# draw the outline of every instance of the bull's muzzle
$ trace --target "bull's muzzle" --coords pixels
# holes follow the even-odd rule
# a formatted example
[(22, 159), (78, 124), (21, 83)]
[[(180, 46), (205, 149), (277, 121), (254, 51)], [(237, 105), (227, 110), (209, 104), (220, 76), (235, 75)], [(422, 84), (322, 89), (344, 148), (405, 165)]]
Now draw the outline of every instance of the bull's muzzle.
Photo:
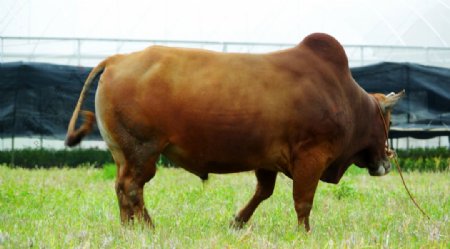
[(386, 158), (382, 160), (375, 166), (369, 168), (369, 174), (372, 176), (383, 176), (389, 173), (391, 169), (391, 164), (389, 160), (389, 159)]

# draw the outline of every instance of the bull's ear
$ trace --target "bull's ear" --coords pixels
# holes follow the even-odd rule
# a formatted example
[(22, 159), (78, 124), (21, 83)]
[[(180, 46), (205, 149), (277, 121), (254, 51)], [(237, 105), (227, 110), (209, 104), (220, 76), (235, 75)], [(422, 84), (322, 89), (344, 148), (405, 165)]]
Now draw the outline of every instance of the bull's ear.
[(385, 96), (386, 98), (380, 103), (382, 108), (384, 112), (387, 110), (391, 110), (396, 103), (405, 95), (405, 90), (403, 90), (397, 93), (393, 93), (393, 92)]

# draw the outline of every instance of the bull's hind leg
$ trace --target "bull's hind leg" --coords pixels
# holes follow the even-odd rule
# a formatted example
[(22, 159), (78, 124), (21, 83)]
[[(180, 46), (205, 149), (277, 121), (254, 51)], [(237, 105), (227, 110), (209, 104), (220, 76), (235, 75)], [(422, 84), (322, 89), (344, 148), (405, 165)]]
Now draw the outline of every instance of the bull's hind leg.
[[(123, 224), (127, 224), (136, 220), (143, 221), (153, 228), (153, 223), (145, 207), (144, 202), (143, 188), (145, 183), (152, 179), (156, 172), (156, 163), (158, 156), (157, 154), (148, 155), (146, 151), (135, 147), (133, 152), (112, 151), (112, 153), (117, 165), (117, 175), (115, 188), (119, 204), (121, 220)], [(135, 153), (137, 152), (142, 152), (139, 154)]]
[(257, 178), (257, 183), (256, 190), (252, 198), (242, 210), (236, 216), (233, 222), (232, 221), (232, 226), (240, 228), (248, 221), (260, 203), (271, 196), (273, 192), (275, 184), (277, 172), (259, 169), (254, 172)]

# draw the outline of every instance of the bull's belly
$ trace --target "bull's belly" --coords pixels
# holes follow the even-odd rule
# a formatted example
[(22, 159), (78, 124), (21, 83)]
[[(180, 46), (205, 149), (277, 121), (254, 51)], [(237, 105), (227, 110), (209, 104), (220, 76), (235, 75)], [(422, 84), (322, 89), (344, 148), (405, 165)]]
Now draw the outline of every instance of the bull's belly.
[(258, 153), (242, 151), (239, 153), (233, 153), (236, 151), (227, 151), (223, 150), (219, 151), (204, 148), (192, 149), (187, 149), (174, 145), (170, 145), (161, 153), (172, 162), (178, 166), (183, 168), (190, 172), (195, 174), (202, 178), (206, 175), (210, 173), (220, 174), (235, 173), (254, 170), (262, 168), (276, 171), (280, 171), (279, 167), (276, 163), (277, 160), (268, 158), (264, 155)]

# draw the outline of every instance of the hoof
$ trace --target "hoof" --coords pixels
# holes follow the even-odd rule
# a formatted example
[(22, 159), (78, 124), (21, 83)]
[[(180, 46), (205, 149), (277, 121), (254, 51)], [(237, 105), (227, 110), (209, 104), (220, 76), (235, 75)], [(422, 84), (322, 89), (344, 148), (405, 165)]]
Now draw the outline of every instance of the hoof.
[(307, 228), (302, 225), (298, 225), (297, 227), (297, 231), (299, 232), (303, 232), (308, 235), (312, 234), (311, 228)]
[(121, 222), (122, 226), (127, 227), (142, 226), (140, 227), (150, 228), (148, 229), (154, 230), (155, 228), (155, 226), (152, 220), (148, 214), (145, 214), (145, 215), (135, 218), (135, 216), (132, 216), (121, 219)]
[(147, 228), (152, 229), (150, 230), (155, 230), (155, 226), (151, 221), (150, 223), (146, 222), (145, 224)]
[(230, 227), (236, 229), (242, 229), (246, 223), (246, 222), (243, 221), (238, 219), (236, 216), (230, 223)]

